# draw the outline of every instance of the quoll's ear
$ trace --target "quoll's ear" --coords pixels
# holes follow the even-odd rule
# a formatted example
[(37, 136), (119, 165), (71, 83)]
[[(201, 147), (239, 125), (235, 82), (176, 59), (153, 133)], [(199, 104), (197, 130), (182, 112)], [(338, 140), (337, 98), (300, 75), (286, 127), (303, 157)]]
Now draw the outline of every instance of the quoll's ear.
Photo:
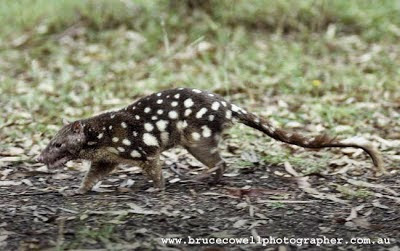
[(70, 120), (69, 122), (68, 120), (64, 118), (62, 119), (63, 125), (66, 125), (70, 124)]
[(73, 121), (72, 128), (73, 132), (75, 133), (79, 133), (83, 131), (83, 124), (79, 121), (75, 121), (74, 123)]

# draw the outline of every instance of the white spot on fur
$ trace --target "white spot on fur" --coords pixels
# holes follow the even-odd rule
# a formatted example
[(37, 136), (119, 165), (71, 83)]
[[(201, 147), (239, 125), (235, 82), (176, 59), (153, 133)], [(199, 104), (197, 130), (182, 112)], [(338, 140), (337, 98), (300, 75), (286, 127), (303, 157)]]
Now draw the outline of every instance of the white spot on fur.
[(170, 96), (171, 95), (167, 95), (166, 98), (169, 98)]
[(192, 107), (190, 106), (194, 106), (192, 105), (194, 104), (192, 99), (190, 98), (186, 99), (184, 102), (184, 106), (187, 108)]
[(138, 133), (135, 131), (133, 131), (133, 135), (134, 137), (138, 136)]
[(208, 126), (205, 126), (205, 125), (201, 127), (202, 129), (202, 136), (206, 138), (210, 137), (212, 133)]
[(215, 102), (212, 103), (211, 109), (214, 110), (218, 110), (220, 106), (220, 103), (215, 101)]
[(201, 90), (196, 89), (192, 89), (193, 92), (197, 93), (201, 93)]
[(150, 107), (146, 107), (144, 110), (145, 113), (149, 113), (151, 110), (151, 108)]
[(228, 104), (224, 101), (221, 101), (222, 104), (225, 108), (227, 105)]
[(226, 117), (227, 119), (231, 119), (232, 117), (232, 111), (228, 110), (226, 112)]
[(178, 90), (182, 90), (185, 89), (181, 87), (179, 88), (178, 89)]
[(237, 112), (241, 109), (239, 107), (233, 104), (231, 106), (233, 112)]
[(98, 134), (97, 138), (100, 139), (102, 138), (104, 134), (103, 133), (99, 133), (101, 134)]
[(163, 100), (161, 99), (159, 99), (155, 102), (158, 104), (162, 104), (163, 102)]
[(129, 146), (130, 144), (131, 146), (131, 141), (127, 139), (123, 139), (122, 143), (125, 145)]
[(181, 130), (187, 127), (188, 125), (188, 124), (186, 120), (182, 121), (178, 121), (177, 124), (177, 129), (180, 130)]
[(184, 115), (185, 116), (187, 117), (188, 116), (192, 113), (192, 110), (190, 109), (186, 109)]
[(91, 141), (90, 141), (86, 144), (90, 145), (94, 145), (98, 143), (97, 142)]
[(136, 106), (134, 106), (133, 105), (132, 110), (135, 110), (136, 108)]
[(113, 127), (111, 124), (109, 127), (109, 129), (110, 131)]
[(207, 112), (207, 108), (201, 108), (196, 114), (196, 118), (200, 118)]
[(114, 142), (118, 142), (119, 140), (119, 138), (117, 137), (113, 137), (112, 140)]
[(193, 132), (191, 135), (193, 139), (193, 140), (197, 141), (200, 140), (201, 136), (198, 132)]
[(207, 95), (212, 97), (215, 96), (214, 94), (210, 93)]
[(180, 95), (179, 93), (177, 94), (176, 95), (175, 93), (174, 98), (179, 99)]
[(151, 146), (159, 146), (159, 145), (158, 141), (156, 137), (149, 133), (144, 133), (143, 136), (143, 141), (146, 145)]
[(136, 120), (139, 120), (140, 118), (140, 116), (139, 115), (135, 115)]
[(159, 118), (156, 116), (152, 116), (151, 119), (153, 120), (157, 120)]
[(117, 149), (113, 147), (107, 147), (106, 149), (107, 151), (112, 153), (117, 154), (119, 153)]
[(178, 102), (177, 101), (173, 101), (171, 104), (172, 107), (176, 107), (178, 104)]
[(215, 117), (214, 115), (209, 115), (208, 119), (210, 120), (208, 121), (213, 121)]
[(119, 147), (116, 149), (120, 152), (125, 152), (125, 149), (123, 147)]
[(141, 154), (136, 150), (134, 150), (130, 153), (131, 157), (136, 158), (142, 157), (141, 156)]
[(260, 123), (260, 119), (258, 118), (257, 118), (253, 121), (258, 124)]
[(263, 127), (267, 130), (272, 133), (274, 133), (276, 130), (272, 125), (268, 126), (270, 125), (263, 125)]
[(157, 96), (161, 96), (162, 94), (161, 93), (157, 93)]
[(102, 130), (105, 131), (106, 129), (106, 127), (103, 127)]
[(169, 118), (173, 119), (177, 119), (178, 117), (178, 113), (175, 111), (170, 111), (168, 114)]
[(112, 120), (115, 116), (115, 114), (111, 114), (110, 117)]
[(157, 125), (158, 130), (162, 132), (163, 130), (164, 132), (167, 126), (168, 122), (169, 121), (164, 120), (160, 120), (156, 122), (156, 127)]
[(162, 115), (164, 111), (160, 109), (157, 111), (157, 114), (161, 115), (161, 113)]
[(127, 124), (124, 122), (121, 123), (122, 128), (127, 128)]
[(150, 132), (151, 131), (155, 128), (154, 127), (151, 123), (145, 123), (144, 126), (145, 130)]

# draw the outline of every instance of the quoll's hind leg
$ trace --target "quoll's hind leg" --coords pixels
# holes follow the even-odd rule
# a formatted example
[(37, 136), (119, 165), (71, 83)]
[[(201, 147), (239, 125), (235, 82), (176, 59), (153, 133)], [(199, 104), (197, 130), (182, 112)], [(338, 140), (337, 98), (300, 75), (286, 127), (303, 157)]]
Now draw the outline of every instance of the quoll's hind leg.
[(90, 169), (89, 169), (84, 178), (79, 188), (80, 189), (65, 192), (66, 195), (68, 195), (83, 194), (87, 192), (99, 181), (107, 175), (112, 171), (114, 170), (117, 165), (118, 164), (107, 162), (92, 162)]
[(142, 169), (143, 169), (146, 174), (153, 182), (155, 187), (161, 189), (159, 190), (163, 190), (165, 186), (164, 180), (162, 172), (162, 167), (159, 160), (158, 154), (155, 158), (154, 156), (153, 159), (149, 159), (141, 164)]
[(226, 164), (219, 154), (218, 147), (218, 141), (214, 139), (204, 139), (200, 141), (194, 146), (186, 146), (186, 149), (198, 160), (205, 165), (211, 170), (216, 169), (216, 174), (214, 180), (215, 183), (218, 183), (221, 179), (224, 172), (226, 168)]

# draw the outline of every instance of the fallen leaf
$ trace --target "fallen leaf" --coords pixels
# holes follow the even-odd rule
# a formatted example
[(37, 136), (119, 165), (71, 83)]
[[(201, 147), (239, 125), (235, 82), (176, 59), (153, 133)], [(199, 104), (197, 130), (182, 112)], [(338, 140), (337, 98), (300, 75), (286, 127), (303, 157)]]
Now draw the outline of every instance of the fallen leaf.
[(384, 205), (379, 202), (379, 200), (374, 200), (372, 203), (373, 206), (379, 208), (385, 209), (389, 209), (389, 207)]
[(241, 219), (237, 221), (233, 224), (234, 229), (235, 228), (240, 228), (244, 226), (247, 222), (247, 220), (243, 219)]
[(168, 182), (172, 184), (180, 181), (181, 179), (177, 177), (175, 178), (168, 181)]
[(127, 203), (127, 205), (132, 209), (128, 211), (131, 213), (147, 215), (156, 215), (160, 214), (160, 212), (148, 209), (146, 209), (134, 203)]
[(119, 187), (122, 188), (130, 188), (135, 182), (135, 181), (131, 179), (127, 179), (125, 180), (121, 183)]
[(72, 176), (68, 174), (61, 173), (57, 173), (57, 174), (52, 175), (52, 178), (56, 180), (62, 180), (71, 178)]
[(285, 160), (284, 165), (286, 172), (287, 172), (293, 176), (295, 177), (299, 177), (300, 175), (296, 172), (298, 171), (294, 170), (290, 163), (287, 160), (286, 162)]
[(15, 186), (20, 185), (23, 183), (19, 181), (0, 181), (0, 186)]

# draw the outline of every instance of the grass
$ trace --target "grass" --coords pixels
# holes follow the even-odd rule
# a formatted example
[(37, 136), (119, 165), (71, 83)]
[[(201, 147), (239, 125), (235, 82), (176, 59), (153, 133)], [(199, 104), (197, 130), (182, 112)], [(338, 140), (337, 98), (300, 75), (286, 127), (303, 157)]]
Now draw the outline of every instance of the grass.
[[(387, 102), (395, 102), (399, 97), (400, 69), (396, 66), (400, 55), (396, 41), (400, 35), (399, 4), (395, 1), (310, 1), (282, 1), (260, 0), (251, 2), (238, 0), (233, 5), (229, 0), (213, 1), (210, 10), (190, 10), (181, 4), (174, 8), (166, 1), (122, 1), (90, 0), (36, 1), (19, 0), (0, 2), (0, 71), (0, 99), (1, 111), (0, 124), (9, 125), (0, 137), (5, 146), (19, 145), (19, 140), (27, 137), (38, 143), (44, 134), (49, 135), (61, 124), (62, 118), (76, 119), (129, 104), (133, 99), (156, 90), (179, 86), (192, 86), (220, 93), (232, 100), (262, 114), (277, 104), (267, 97), (276, 97), (287, 102), (288, 106), (268, 115), (283, 126), (289, 121), (299, 121), (305, 124), (323, 124), (329, 131), (338, 125), (351, 125), (353, 129), (346, 132), (347, 136), (358, 131), (375, 132), (374, 123), (377, 113), (389, 116), (390, 112), (382, 106), (356, 107), (363, 103), (380, 103), (383, 96)], [(195, 48), (204, 48), (200, 52)]]
[(78, 232), (77, 230), (76, 239), (63, 245), (58, 248), (58, 250), (67, 250), (73, 248), (78, 248), (85, 244), (91, 243), (92, 244), (97, 242), (102, 244), (107, 247), (112, 248), (112, 244), (115, 237), (115, 225), (109, 225), (105, 224), (98, 227), (99, 228), (95, 228), (88, 226), (83, 226)]
[(372, 196), (373, 193), (370, 191), (366, 189), (358, 189), (354, 190), (346, 186), (339, 185), (337, 184), (336, 188), (344, 197), (352, 199), (367, 199), (367, 198)]

